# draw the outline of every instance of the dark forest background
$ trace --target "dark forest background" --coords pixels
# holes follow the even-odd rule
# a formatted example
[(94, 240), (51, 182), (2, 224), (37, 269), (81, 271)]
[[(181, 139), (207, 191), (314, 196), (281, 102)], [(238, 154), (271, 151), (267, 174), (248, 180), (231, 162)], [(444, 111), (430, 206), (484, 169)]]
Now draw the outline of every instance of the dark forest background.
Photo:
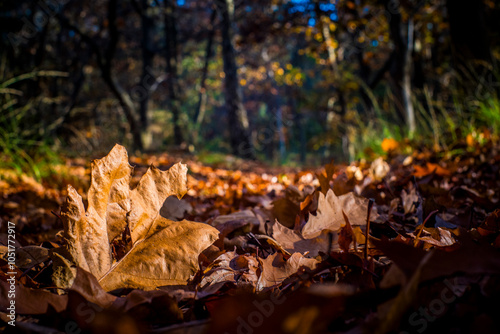
[(497, 1), (459, 0), (367, 0), (343, 1), (297, 0), (293, 1), (201, 0), (105, 0), (81, 1), (63, 0), (0, 1), (0, 146), (4, 154), (3, 161), (18, 167), (61, 152), (77, 155), (101, 150), (106, 152), (117, 141), (138, 152), (183, 151), (203, 155), (230, 154), (280, 164), (313, 164), (333, 158), (345, 161), (372, 156), (381, 151), (382, 140), (392, 139), (409, 147), (421, 146), (451, 151), (467, 141), (496, 138), (500, 130), (499, 71), (500, 7)]

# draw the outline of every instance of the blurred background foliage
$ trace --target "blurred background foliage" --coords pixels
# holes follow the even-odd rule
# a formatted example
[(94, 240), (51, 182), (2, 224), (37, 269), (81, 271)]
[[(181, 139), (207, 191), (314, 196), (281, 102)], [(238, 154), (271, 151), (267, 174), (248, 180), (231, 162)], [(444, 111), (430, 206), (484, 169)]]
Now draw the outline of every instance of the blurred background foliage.
[(99, 151), (106, 152), (116, 141), (140, 152), (171, 150), (193, 152), (210, 161), (228, 153), (278, 164), (299, 165), (317, 165), (332, 159), (347, 161), (381, 154), (388, 142), (407, 149), (419, 147), (448, 151), (471, 148), (485, 140), (497, 140), (500, 129), (499, 72), (500, 6), (493, 0), (366, 0), (344, 1), (300, 0), (167, 0), (37, 0), (5, 0), (0, 3), (0, 143), (3, 165), (43, 178), (44, 165), (56, 161), (59, 153), (78, 155)]

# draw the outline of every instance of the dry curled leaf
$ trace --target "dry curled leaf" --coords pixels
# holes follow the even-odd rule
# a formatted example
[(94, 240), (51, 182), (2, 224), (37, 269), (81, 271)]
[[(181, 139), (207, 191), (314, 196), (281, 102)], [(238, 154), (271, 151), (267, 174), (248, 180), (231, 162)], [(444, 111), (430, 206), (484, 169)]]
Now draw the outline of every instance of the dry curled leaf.
[(31, 245), (33, 246), (27, 246), (20, 248), (16, 250), (16, 265), (20, 268), (28, 268), (33, 267), (43, 262), (49, 258), (49, 252), (47, 248)]
[[(452, 234), (449, 230), (438, 227), (436, 228), (424, 228), (425, 234), (417, 239), (431, 245), (439, 247), (444, 247), (451, 246), (456, 242)], [(411, 233), (409, 235), (413, 236), (415, 234)]]
[[(330, 251), (339, 249), (338, 240), (338, 234), (340, 230), (345, 224), (344, 213), (348, 219), (353, 229), (359, 229), (359, 226), (365, 226), (367, 217), (368, 205), (368, 199), (358, 196), (351, 192), (337, 197), (331, 188), (326, 196), (321, 193), (319, 194), (317, 214), (311, 216), (300, 232), (295, 231), (287, 228), (278, 222), (275, 222), (272, 227), (273, 231), (273, 238), (285, 249), (290, 252), (298, 252), (302, 253), (309, 252), (309, 256), (315, 257), (321, 252), (327, 253)], [(374, 208), (369, 216), (373, 221), (378, 215)]]
[(144, 238), (136, 243), (128, 253), (118, 262), (99, 280), (104, 289), (109, 291), (122, 287), (149, 289), (160, 286), (185, 284), (190, 277), (198, 270), (198, 257), (201, 252), (208, 247), (217, 239), (218, 231), (210, 226), (205, 224), (187, 221), (175, 222), (162, 218), (155, 220), (155, 225)]
[(416, 188), (413, 184), (410, 184), (410, 188), (408, 190), (404, 190), (401, 192), (401, 196), (404, 212), (406, 214), (413, 212), (416, 208), (419, 202), (419, 199)]
[[(92, 163), (92, 178), (88, 198), (88, 207), (86, 211), (81, 197), (74, 188), (68, 186), (68, 197), (63, 213), (65, 247), (58, 252), (73, 263), (95, 275), (104, 289), (131, 288), (153, 289), (158, 286), (176, 284), (184, 284), (198, 270), (197, 259), (199, 254), (217, 239), (218, 231), (209, 225), (186, 221), (176, 222), (160, 217), (159, 212), (167, 196), (175, 195), (180, 198), (186, 193), (187, 167), (178, 163), (165, 172), (151, 166), (135, 188), (130, 191), (128, 183), (132, 169), (128, 162), (127, 152), (124, 147), (117, 144), (107, 156)], [(109, 242), (114, 234), (119, 235), (126, 226), (131, 230), (132, 248), (117, 263), (113, 259)], [(66, 285), (58, 277), (58, 284)]]
[[(317, 216), (311, 215), (308, 221), (302, 229), (302, 235), (306, 238), (311, 238), (317, 236), (321, 231), (325, 229), (336, 232), (345, 224), (344, 217), (341, 210), (343, 210), (348, 218), (352, 226), (362, 226), (366, 225), (366, 221), (368, 204), (368, 199), (356, 195), (352, 192), (337, 197), (331, 188), (326, 196), (321, 193), (319, 194)], [(370, 216), (373, 221), (378, 215), (374, 209)]]
[(317, 256), (320, 252), (327, 253), (332, 250), (336, 250), (339, 248), (338, 243), (338, 234), (339, 233), (325, 230), (319, 233), (315, 236), (311, 238), (306, 238), (299, 232), (290, 229), (282, 225), (277, 221), (272, 225), (273, 237), (279, 244), (282, 247), (287, 251), (291, 253), (298, 252), (304, 254), (305, 252), (309, 256), (313, 257)]
[(370, 167), (370, 174), (375, 181), (380, 181), (384, 179), (386, 177), (390, 170), (390, 165), (380, 157), (373, 161)]
[(255, 257), (247, 254), (239, 255), (234, 250), (221, 255), (207, 268), (204, 276), (200, 284), (200, 291), (205, 294), (209, 293), (214, 293), (223, 286), (224, 283), (230, 282), (239, 286), (248, 285), (255, 286), (257, 282), (258, 278), (257, 272), (259, 268), (259, 262)]
[(288, 277), (294, 274), (303, 266), (313, 270), (319, 262), (318, 260), (306, 258), (301, 253), (294, 253), (289, 259), (285, 261), (281, 253), (275, 253), (261, 260), (262, 266), (262, 272), (257, 283), (257, 290), (260, 291), (267, 287), (271, 287), (281, 283)]

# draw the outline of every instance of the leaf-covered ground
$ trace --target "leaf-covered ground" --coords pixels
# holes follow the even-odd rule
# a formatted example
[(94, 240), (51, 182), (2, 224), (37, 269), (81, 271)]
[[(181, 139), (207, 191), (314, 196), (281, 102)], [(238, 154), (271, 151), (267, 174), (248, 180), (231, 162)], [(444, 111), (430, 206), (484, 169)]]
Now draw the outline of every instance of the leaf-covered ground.
[[(124, 147), (117, 146), (105, 157), (91, 163), (81, 159), (68, 160), (57, 181), (41, 184), (28, 177), (2, 170), (0, 183), (0, 309), (1, 329), (7, 333), (286, 333), (497, 332), (500, 327), (500, 251), (500, 153), (493, 143), (470, 143), (454, 153), (426, 153), (402, 154), (395, 145), (384, 158), (343, 166), (330, 164), (310, 170), (271, 168), (243, 161), (230, 161), (232, 169), (204, 166), (194, 159), (173, 155), (128, 157)], [(15, 233), (15, 265), (11, 266), (11, 253), (8, 232)], [(9, 308), (15, 299), (15, 328)]]

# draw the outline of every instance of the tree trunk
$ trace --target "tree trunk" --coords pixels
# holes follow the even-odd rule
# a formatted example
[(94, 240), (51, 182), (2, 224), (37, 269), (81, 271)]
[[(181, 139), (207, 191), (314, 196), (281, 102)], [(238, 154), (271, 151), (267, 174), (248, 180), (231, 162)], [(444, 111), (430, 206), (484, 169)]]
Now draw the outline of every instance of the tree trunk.
[(234, 9), (234, 5), (232, 0), (217, 0), (216, 3), (221, 16), (222, 49), (225, 77), (225, 94), (226, 108), (228, 115), (228, 124), (230, 135), (230, 142), (233, 154), (246, 158), (253, 159), (255, 158), (254, 148), (250, 139), (249, 124), (247, 113), (242, 103), (242, 99), (237, 72), (236, 58), (233, 45), (232, 16)]
[(129, 123), (133, 138), (133, 144), (135, 149), (143, 149), (143, 143), (140, 128), (141, 130), (140, 120), (136, 121), (136, 112), (133, 101), (130, 96), (119, 84), (114, 78), (112, 74), (112, 64), (115, 55), (119, 37), (116, 20), (117, 18), (117, 12), (118, 0), (109, 0), (108, 7), (108, 15), (107, 15), (109, 30), (109, 42), (104, 54), (104, 61), (101, 68), (104, 80), (118, 100), (120, 105), (122, 108)]
[[(287, 93), (287, 103), (289, 107), (293, 122), (292, 130), (295, 131), (291, 138), (299, 138), (299, 155), (301, 164), (305, 164), (306, 160), (307, 146), (307, 139), (306, 128), (303, 114), (299, 109), (299, 100), (301, 99), (300, 90), (295, 86), (291, 86), (287, 85), (286, 89)], [(305, 57), (299, 55), (299, 50), (305, 48), (305, 40), (303, 32), (296, 41), (294, 53), (293, 51), (291, 61), (293, 67), (299, 68), (303, 68), (303, 58)]]
[(407, 46), (402, 35), (402, 20), (399, 2), (392, 0), (386, 0), (385, 4), (386, 10), (390, 13), (389, 28), (389, 33), (394, 45), (394, 50), (393, 52), (394, 56), (390, 65), (390, 81), (394, 95), (394, 99), (397, 115), (402, 124), (406, 124), (406, 119), (404, 111), (403, 92), (402, 86), (403, 78), (403, 73), (406, 53), (405, 51)]
[(217, 11), (213, 10), (210, 18), (210, 22), (209, 33), (205, 53), (205, 58), (204, 65), (202, 71), (202, 76), (200, 82), (200, 88), (198, 104), (193, 118), (194, 123), (193, 139), (193, 143), (196, 147), (199, 141), (199, 134), (202, 123), (204, 118), (206, 106), (207, 93), (206, 92), (206, 80), (208, 76), (208, 70), (210, 59), (212, 56), (213, 43), (215, 31), (214, 23), (215, 21)]
[(282, 108), (280, 104), (277, 108), (276, 113), (276, 123), (278, 134), (278, 141), (280, 158), (280, 162), (281, 164), (284, 162), (286, 155), (285, 130), (283, 122), (283, 117)]
[(490, 38), (485, 24), (484, 5), (482, 1), (472, 0), (447, 0), (446, 3), (450, 28), (451, 39), (453, 44), (453, 54), (457, 61), (457, 65), (470, 65), (473, 60), (482, 60), (487, 62), (491, 62)]
[(141, 150), (144, 148), (141, 133), (141, 127), (135, 116), (135, 108), (133, 102), (130, 97), (128, 93), (121, 87), (111, 75), (109, 71), (106, 70), (103, 74), (103, 79), (106, 83), (117, 100), (124, 113), (129, 125), (133, 140), (134, 149)]
[(150, 87), (153, 85), (149, 82), (154, 78), (151, 72), (154, 54), (152, 50), (151, 40), (152, 20), (147, 14), (148, 4), (146, 0), (142, 0), (142, 10), (140, 14), (141, 18), (141, 22), (142, 38), (141, 42), (142, 64), (142, 69), (139, 86), (137, 88), (137, 97), (139, 100), (139, 114), (142, 130), (141, 128), (141, 133), (144, 145), (147, 150), (150, 147), (152, 139), (149, 129), (149, 121), (148, 108), (150, 97)]
[(165, 34), (166, 39), (165, 44), (165, 54), (168, 91), (168, 105), (173, 117), (174, 135), (174, 141), (175, 145), (180, 146), (184, 140), (180, 124), (180, 107), (178, 83), (178, 55), (176, 17), (176, 5), (174, 1), (170, 0), (171, 1), (165, 1), (164, 24)]
[(408, 21), (407, 44), (405, 55), (405, 59), (403, 71), (403, 96), (405, 112), (406, 119), (406, 123), (408, 127), (409, 133), (409, 137), (412, 138), (416, 130), (416, 126), (414, 108), (412, 102), (412, 80), (411, 82), (412, 74), (412, 57), (414, 46), (414, 24), (413, 17), (409, 16)]
[(450, 27), (450, 31), (452, 46), (452, 53), (454, 62), (454, 66), (461, 78), (459, 84), (465, 91), (470, 93), (475, 91), (477, 87), (476, 82), (489, 74), (493, 79), (493, 71), (488, 66), (493, 62), (491, 50), (491, 42), (490, 35), (485, 23), (484, 5), (483, 1), (471, 0), (447, 0), (446, 5)]
[(103, 81), (106, 83), (117, 100), (124, 113), (129, 125), (133, 140), (133, 149), (143, 149), (143, 144), (141, 134), (140, 120), (135, 119), (137, 111), (130, 96), (119, 84), (115, 79), (112, 72), (112, 65), (114, 58), (119, 37), (116, 21), (117, 17), (117, 8), (118, 4), (117, 0), (109, 0), (107, 10), (107, 20), (109, 40), (106, 48), (103, 53), (100, 47), (93, 38), (83, 32), (60, 13), (55, 15), (62, 25), (72, 30), (80, 36), (84, 42), (89, 45), (96, 57), (97, 66), (99, 67)]

